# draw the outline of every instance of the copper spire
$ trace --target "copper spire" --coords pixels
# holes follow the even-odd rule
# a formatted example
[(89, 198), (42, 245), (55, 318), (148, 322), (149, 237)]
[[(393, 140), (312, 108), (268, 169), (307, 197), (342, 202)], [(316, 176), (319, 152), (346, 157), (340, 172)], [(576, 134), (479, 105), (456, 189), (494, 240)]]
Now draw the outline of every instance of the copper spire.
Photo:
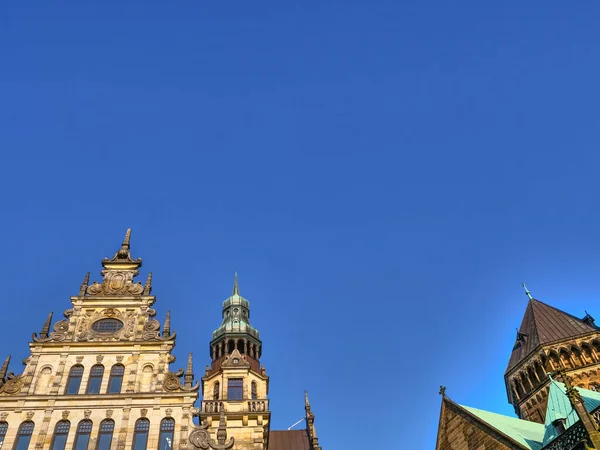
[(524, 281), (522, 284), (522, 285), (525, 290), (525, 294), (527, 295), (530, 300), (534, 299), (533, 298), (529, 290), (528, 290), (526, 285)]
[(86, 276), (85, 276), (83, 281), (81, 285), (80, 286), (79, 296), (85, 296), (89, 283), (90, 276), (90, 272), (87, 272)]
[(234, 277), (234, 283), (232, 295), (240, 295), (239, 288), (238, 280), (238, 276), (237, 272), (235, 272)]
[(53, 314), (54, 313), (50, 312), (41, 330), (40, 334), (40, 338), (48, 338), (51, 323)]
[(148, 275), (146, 283), (144, 287), (143, 295), (150, 295), (150, 294), (152, 290), (152, 272), (149, 272)]
[(163, 329), (162, 336), (164, 337), (168, 337), (172, 334), (170, 333), (171, 319), (171, 314), (170, 309), (167, 313)]
[(188, 358), (187, 367), (184, 376), (184, 386), (189, 388), (192, 387), (192, 383), (194, 378), (193, 371), (193, 355), (190, 351)]

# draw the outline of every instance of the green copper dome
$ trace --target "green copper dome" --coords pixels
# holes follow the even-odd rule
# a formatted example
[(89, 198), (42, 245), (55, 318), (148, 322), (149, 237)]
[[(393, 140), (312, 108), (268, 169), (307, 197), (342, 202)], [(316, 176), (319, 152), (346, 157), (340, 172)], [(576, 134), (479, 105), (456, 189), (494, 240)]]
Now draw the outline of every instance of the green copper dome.
[(249, 301), (242, 297), (239, 292), (237, 273), (234, 280), (234, 285), (232, 295), (223, 302), (222, 323), (212, 334), (213, 340), (225, 334), (248, 334), (259, 340), (260, 332), (250, 325), (250, 318)]

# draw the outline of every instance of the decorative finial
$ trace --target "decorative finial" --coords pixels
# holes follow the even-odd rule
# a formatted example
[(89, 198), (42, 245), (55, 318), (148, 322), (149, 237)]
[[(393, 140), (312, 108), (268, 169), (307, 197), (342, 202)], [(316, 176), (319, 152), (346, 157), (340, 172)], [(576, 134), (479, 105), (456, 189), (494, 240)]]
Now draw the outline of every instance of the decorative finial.
[(40, 338), (48, 338), (49, 334), (50, 327), (53, 314), (54, 313), (50, 312), (41, 330), (40, 334)]
[(128, 228), (121, 248), (129, 250), (130, 248), (130, 242), (131, 232), (131, 228)]
[(170, 309), (167, 313), (163, 329), (162, 336), (165, 337), (170, 337), (171, 333), (170, 334), (171, 318), (171, 314)]
[(446, 396), (445, 391), (446, 393), (446, 387), (442, 385), (441, 384), (439, 391), (439, 395), (442, 395), (440, 396), (444, 397)]
[(234, 438), (230, 438), (229, 442), (227, 442), (227, 435), (225, 414), (222, 408), (221, 411), (218, 430), (217, 431), (217, 446), (212, 442), (210, 446), (214, 449), (218, 449), (218, 450), (231, 448), (234, 444)]
[(305, 397), (305, 407), (306, 409), (310, 409), (310, 404), (308, 394), (308, 393), (305, 389), (304, 393)]
[(527, 295), (530, 300), (534, 299), (533, 298), (529, 290), (528, 290), (526, 285), (524, 281), (522, 284), (522, 285), (525, 290), (525, 294)]
[(188, 358), (187, 367), (184, 376), (184, 386), (190, 388), (192, 387), (193, 379), (194, 379), (193, 370), (193, 355), (190, 351)]
[(239, 291), (238, 276), (237, 272), (235, 272), (234, 277), (234, 282), (233, 291), (232, 295), (240, 295)]
[(81, 285), (80, 286), (79, 296), (85, 296), (89, 283), (90, 276), (90, 272), (87, 272)]
[(150, 294), (152, 290), (152, 272), (149, 272), (148, 275), (145, 286), (144, 287), (143, 295), (150, 295)]
[(5, 381), (8, 371), (8, 369), (11, 357), (12, 356), (8, 355), (1, 367), (0, 370), (0, 381)]

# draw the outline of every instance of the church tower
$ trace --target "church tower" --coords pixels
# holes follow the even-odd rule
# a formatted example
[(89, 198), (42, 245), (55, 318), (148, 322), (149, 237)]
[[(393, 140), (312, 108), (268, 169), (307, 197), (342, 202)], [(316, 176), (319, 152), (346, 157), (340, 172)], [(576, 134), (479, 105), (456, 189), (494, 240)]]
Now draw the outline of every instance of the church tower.
[(268, 446), (270, 415), (268, 396), (269, 378), (260, 362), (262, 351), (262, 344), (258, 330), (250, 324), (250, 302), (241, 296), (236, 273), (232, 295), (223, 302), (222, 323), (213, 333), (210, 348), (211, 365), (206, 367), (206, 372), (202, 380), (203, 401), (201, 407), (201, 421), (206, 423), (211, 436), (218, 436), (218, 426), (225, 421), (227, 432), (235, 440), (236, 448), (250, 450), (266, 450)]
[(583, 318), (579, 318), (537, 300), (526, 290), (529, 300), (515, 342), (504, 377), (509, 401), (513, 406), (519, 418), (544, 424), (550, 384), (548, 373), (564, 369), (575, 386), (600, 392), (600, 329), (595, 324), (593, 317), (586, 313)]
[(38, 335), (34, 333), (30, 347), (30, 356), (23, 361), (25, 367), (21, 375), (8, 372), (8, 358), (0, 371), (0, 447), (14, 450), (37, 449), (65, 450), (70, 449), (120, 450), (125, 449), (188, 449), (188, 434), (195, 428), (192, 421), (193, 405), (197, 398), (199, 386), (193, 382), (191, 353), (186, 370), (172, 372), (169, 367), (176, 359), (171, 353), (175, 344), (175, 332), (171, 332), (169, 312), (162, 327), (155, 318), (156, 312), (152, 307), (156, 300), (152, 293), (152, 273), (148, 274), (145, 284), (134, 282), (143, 260), (132, 258), (130, 252), (131, 230), (128, 230), (121, 247), (113, 256), (102, 261), (102, 281), (89, 284), (89, 272), (85, 277), (77, 295), (71, 297), (71, 307), (64, 312), (64, 318), (53, 324), (51, 312)]

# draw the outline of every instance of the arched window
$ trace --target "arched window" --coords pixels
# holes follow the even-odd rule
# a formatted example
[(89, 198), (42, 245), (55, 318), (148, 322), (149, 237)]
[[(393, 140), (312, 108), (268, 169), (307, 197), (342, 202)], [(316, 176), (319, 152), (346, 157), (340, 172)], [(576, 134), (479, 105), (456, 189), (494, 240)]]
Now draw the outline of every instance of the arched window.
[(93, 425), (92, 421), (86, 419), (79, 422), (77, 429), (73, 450), (87, 450)]
[(161, 421), (160, 428), (159, 443), (158, 450), (172, 450), (173, 446), (174, 433), (175, 421), (171, 418), (166, 418)]
[(51, 450), (63, 450), (65, 449), (69, 431), (70, 429), (70, 422), (65, 420), (61, 420), (56, 424), (52, 441)]
[(110, 450), (111, 446), (114, 429), (114, 421), (110, 419), (106, 419), (101, 422), (98, 437), (97, 445), (96, 450)]
[(251, 386), (251, 398), (253, 399), (257, 399), (257, 383), (254, 381), (252, 381)]
[(103, 376), (104, 370), (104, 365), (95, 365), (91, 368), (86, 394), (99, 394)]
[(215, 382), (213, 390), (213, 399), (215, 400), (219, 400), (220, 394), (220, 384), (217, 380), (217, 382)]
[(13, 450), (26, 450), (28, 449), (31, 438), (34, 428), (34, 423), (30, 421), (22, 422), (19, 427)]
[(124, 374), (124, 366), (120, 364), (116, 364), (112, 366), (108, 386), (108, 393), (111, 394), (120, 393)]
[(8, 423), (6, 422), (0, 422), (0, 448), (1, 448), (5, 438), (7, 431), (8, 427)]
[(78, 394), (81, 383), (83, 373), (84, 369), (82, 365), (74, 365), (70, 370), (66, 388), (65, 394)]
[(149, 420), (145, 418), (141, 418), (136, 421), (135, 426), (133, 443), (132, 450), (146, 450), (148, 441), (148, 435), (150, 424)]

